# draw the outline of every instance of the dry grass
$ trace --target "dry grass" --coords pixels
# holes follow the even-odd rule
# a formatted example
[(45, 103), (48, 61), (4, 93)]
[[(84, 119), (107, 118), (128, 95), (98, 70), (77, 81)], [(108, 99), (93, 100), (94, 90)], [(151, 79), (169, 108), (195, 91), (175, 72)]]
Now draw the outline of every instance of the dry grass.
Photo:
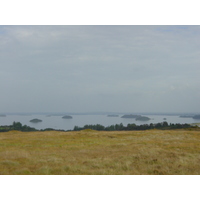
[(103, 174), (136, 175), (147, 174), (151, 175), (159, 174), (163, 175), (172, 174), (186, 174), (195, 175), (200, 174), (200, 130), (174, 130), (164, 131), (158, 130), (138, 131), (102, 132), (87, 130), (78, 132), (60, 132), (56, 131), (42, 132), (23, 132), (13, 131), (5, 133), (0, 133), (0, 174), (21, 174), (30, 175), (43, 174), (51, 175), (55, 174), (59, 175), (72, 174), (85, 174), (90, 175), (94, 174), (99, 175)]

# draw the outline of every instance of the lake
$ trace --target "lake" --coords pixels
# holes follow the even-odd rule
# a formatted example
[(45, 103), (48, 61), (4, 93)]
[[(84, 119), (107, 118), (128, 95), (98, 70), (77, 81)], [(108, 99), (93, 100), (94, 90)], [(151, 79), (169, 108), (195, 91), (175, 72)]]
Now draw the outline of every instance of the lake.
[[(40, 115), (36, 114), (38, 115), (32, 115), (28, 116), (24, 115), (6, 115), (6, 117), (0, 117), (0, 125), (11, 125), (14, 121), (22, 123), (22, 125), (27, 125), (31, 127), (33, 127), (37, 129), (42, 129), (49, 128), (67, 130), (73, 130), (74, 126), (77, 126), (82, 127), (87, 124), (100, 124), (106, 127), (107, 126), (123, 123), (124, 126), (127, 126), (127, 124), (135, 123), (137, 125), (155, 123), (166, 121), (169, 123), (182, 123), (180, 124), (189, 123), (200, 123), (200, 119), (198, 120), (191, 118), (180, 118), (179, 115), (143, 115), (152, 119), (148, 121), (136, 121), (135, 119), (125, 118), (121, 118), (122, 115), (119, 115), (119, 117), (109, 117), (106, 115), (70, 115), (74, 118), (70, 119), (63, 119), (62, 116), (54, 116)], [(35, 123), (31, 123), (30, 120), (36, 118), (43, 120), (41, 121), (43, 122)], [(166, 118), (166, 120), (163, 119)]]

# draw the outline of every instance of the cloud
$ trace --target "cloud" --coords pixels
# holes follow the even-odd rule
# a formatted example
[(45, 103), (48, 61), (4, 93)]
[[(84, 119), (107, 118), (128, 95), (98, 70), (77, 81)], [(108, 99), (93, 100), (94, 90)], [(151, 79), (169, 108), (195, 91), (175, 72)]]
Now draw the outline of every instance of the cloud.
[(182, 111), (198, 111), (198, 103), (200, 96), (197, 85), (200, 84), (198, 75), (200, 72), (199, 66), (200, 62), (199, 50), (200, 44), (200, 30), (199, 26), (0, 26), (0, 75), (1, 81), (0, 88), (2, 92), (2, 102), (0, 109), (5, 112), (21, 111), (25, 112), (38, 110), (45, 111), (58, 111), (67, 110), (76, 112), (100, 110), (116, 111), (120, 110), (125, 112), (130, 111), (144, 112), (155, 111), (175, 111), (177, 105), (177, 112)]

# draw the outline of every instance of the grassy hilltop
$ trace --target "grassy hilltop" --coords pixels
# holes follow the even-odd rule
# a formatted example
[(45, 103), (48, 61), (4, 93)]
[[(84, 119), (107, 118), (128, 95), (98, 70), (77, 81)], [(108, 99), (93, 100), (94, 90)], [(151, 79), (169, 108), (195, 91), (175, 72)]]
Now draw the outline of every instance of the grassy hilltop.
[(196, 129), (192, 130), (157, 130), (135, 131), (100, 131), (86, 130), (74, 132), (47, 131), (45, 132), (28, 132), (12, 131), (0, 133), (0, 174), (47, 174), (51, 175), (56, 174), (62, 174), (60, 175), (71, 174), (123, 174), (131, 175), (147, 174), (151, 175), (156, 174), (200, 174), (200, 130)]

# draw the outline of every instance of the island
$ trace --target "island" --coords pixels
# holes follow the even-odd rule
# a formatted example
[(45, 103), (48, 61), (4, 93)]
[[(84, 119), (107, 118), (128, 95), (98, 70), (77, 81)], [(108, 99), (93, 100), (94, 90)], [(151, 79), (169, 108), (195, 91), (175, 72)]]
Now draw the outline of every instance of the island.
[(192, 119), (200, 119), (200, 115), (196, 115), (192, 117), (194, 118)]
[(61, 118), (65, 119), (72, 119), (72, 116), (66, 115)]
[(141, 117), (137, 117), (136, 120), (137, 121), (146, 121), (150, 120), (150, 118), (145, 116), (139, 116)]
[(178, 117), (183, 118), (193, 118), (195, 116), (193, 115), (181, 115)]
[(0, 114), (0, 117), (6, 117), (6, 115), (4, 114)]
[(120, 115), (116, 115), (112, 114), (113, 115), (107, 115), (107, 117), (118, 117)]
[(35, 123), (42, 122), (42, 120), (38, 119), (33, 119), (31, 120), (30, 121), (30, 122)]
[(128, 114), (124, 115), (120, 118), (137, 118), (142, 116), (140, 115), (135, 115), (131, 114)]

